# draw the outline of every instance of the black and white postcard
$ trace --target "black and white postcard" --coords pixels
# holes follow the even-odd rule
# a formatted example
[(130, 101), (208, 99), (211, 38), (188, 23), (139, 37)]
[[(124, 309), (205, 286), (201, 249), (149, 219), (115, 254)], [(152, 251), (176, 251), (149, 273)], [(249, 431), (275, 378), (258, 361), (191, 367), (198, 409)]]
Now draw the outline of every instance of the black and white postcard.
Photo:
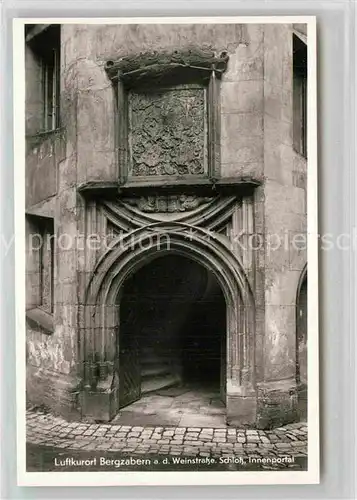
[(129, 485), (318, 483), (319, 477), (318, 293), (317, 284), (316, 28), (314, 17), (209, 17), (203, 18), (14, 19), (16, 227), (18, 475), (20, 485)]

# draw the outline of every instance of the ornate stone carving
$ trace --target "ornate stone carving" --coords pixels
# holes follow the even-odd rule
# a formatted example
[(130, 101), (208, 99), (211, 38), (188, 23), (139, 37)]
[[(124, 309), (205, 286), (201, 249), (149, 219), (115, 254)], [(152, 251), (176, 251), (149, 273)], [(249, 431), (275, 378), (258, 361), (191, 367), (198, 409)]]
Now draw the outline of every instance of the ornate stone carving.
[(187, 48), (170, 52), (148, 52), (128, 54), (115, 61), (107, 61), (105, 68), (115, 87), (117, 100), (118, 117), (117, 121), (117, 143), (119, 170), (119, 184), (123, 186), (133, 183), (138, 187), (155, 183), (164, 188), (178, 180), (188, 180), (191, 184), (198, 178), (212, 180), (220, 177), (220, 110), (219, 80), (226, 69), (229, 57), (227, 51), (217, 52), (205, 46)]
[(149, 79), (159, 79), (177, 76), (177, 69), (180, 68), (182, 77), (182, 69), (189, 74), (193, 72), (204, 72), (215, 71), (218, 76), (225, 71), (229, 57), (227, 52), (216, 53), (212, 50), (208, 48), (191, 47), (190, 49), (180, 50), (176, 50), (172, 52), (144, 52), (137, 54), (128, 55), (116, 61), (107, 61), (105, 68), (110, 78), (120, 78), (130, 84), (141, 82), (145, 82)]
[(204, 197), (197, 197), (193, 195), (188, 195), (183, 194), (179, 195), (155, 196), (138, 197), (140, 198), (123, 199), (123, 201), (132, 206), (137, 207), (140, 211), (150, 213), (163, 213), (184, 212), (193, 210), (203, 204), (209, 203), (214, 198)]
[(197, 86), (193, 88), (178, 88), (140, 93), (131, 92), (129, 97), (130, 113), (131, 175), (135, 176), (204, 174), (206, 161), (205, 92), (204, 88)]

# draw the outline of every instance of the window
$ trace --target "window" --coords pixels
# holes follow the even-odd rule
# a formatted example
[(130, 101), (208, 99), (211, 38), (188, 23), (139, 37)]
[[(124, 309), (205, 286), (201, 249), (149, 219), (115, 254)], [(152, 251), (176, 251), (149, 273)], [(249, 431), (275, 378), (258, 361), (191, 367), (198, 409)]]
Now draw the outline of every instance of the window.
[(297, 36), (293, 34), (293, 137), (294, 149), (299, 153), (305, 157), (307, 156), (307, 45)]
[(26, 278), (28, 281), (28, 287), (27, 308), (38, 308), (52, 315), (54, 308), (54, 219), (47, 217), (42, 217), (28, 214), (27, 219), (28, 245), (26, 269)]
[(40, 67), (41, 75), (40, 83), (41, 87), (42, 113), (42, 130), (47, 131), (54, 130), (60, 126), (60, 25), (34, 25), (26, 30), (26, 39), (35, 56)]
[(54, 272), (54, 234), (53, 219), (45, 219), (44, 217), (40, 227), (42, 239), (42, 244), (40, 248), (40, 256), (39, 260), (40, 266), (40, 306), (49, 313), (53, 313)]

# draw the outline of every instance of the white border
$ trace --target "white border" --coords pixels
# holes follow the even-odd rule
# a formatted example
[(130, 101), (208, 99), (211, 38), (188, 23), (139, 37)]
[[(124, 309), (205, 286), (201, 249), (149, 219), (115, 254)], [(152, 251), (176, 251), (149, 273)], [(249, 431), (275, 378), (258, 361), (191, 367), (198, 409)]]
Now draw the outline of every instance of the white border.
[[(15, 210), (15, 273), (16, 295), (16, 372), (17, 432), (17, 480), (19, 486), (105, 486), (182, 485), (209, 485), (316, 484), (320, 482), (319, 408), (318, 289), (318, 264), (317, 139), (316, 28), (316, 16), (256, 16), (238, 17), (229, 17), (194, 17), (96, 18), (18, 18), (13, 20), (14, 142)], [(247, 472), (241, 471), (211, 472), (183, 472), (179, 471), (155, 472), (130, 471), (118, 472), (26, 472), (26, 360), (25, 349), (26, 339), (25, 316), (25, 225), (24, 221), (25, 207), (25, 83), (24, 27), (26, 23), (37, 24), (238, 24), (291, 24), (296, 23), (307, 24), (308, 30), (308, 173), (308, 331), (308, 471), (267, 471)]]

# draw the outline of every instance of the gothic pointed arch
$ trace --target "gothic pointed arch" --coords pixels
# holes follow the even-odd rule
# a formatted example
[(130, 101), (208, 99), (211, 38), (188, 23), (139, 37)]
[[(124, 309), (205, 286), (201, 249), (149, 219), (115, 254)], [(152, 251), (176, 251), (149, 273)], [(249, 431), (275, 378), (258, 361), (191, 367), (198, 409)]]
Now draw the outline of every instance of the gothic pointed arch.
[(238, 257), (232, 253), (227, 243), (220, 235), (203, 228), (193, 228), (187, 224), (179, 222), (157, 222), (117, 237), (111, 243), (109, 248), (99, 259), (91, 276), (85, 295), (86, 312), (83, 330), (79, 340), (81, 347), (82, 389), (111, 392), (113, 413), (118, 409), (118, 389), (120, 382), (118, 378), (118, 349), (120, 321), (120, 307), (118, 297), (126, 279), (151, 260), (161, 255), (172, 253), (192, 259), (203, 266), (214, 275), (222, 290), (227, 306), (227, 384), (242, 396), (254, 392), (254, 347), (255, 319), (253, 294), (248, 278)]

